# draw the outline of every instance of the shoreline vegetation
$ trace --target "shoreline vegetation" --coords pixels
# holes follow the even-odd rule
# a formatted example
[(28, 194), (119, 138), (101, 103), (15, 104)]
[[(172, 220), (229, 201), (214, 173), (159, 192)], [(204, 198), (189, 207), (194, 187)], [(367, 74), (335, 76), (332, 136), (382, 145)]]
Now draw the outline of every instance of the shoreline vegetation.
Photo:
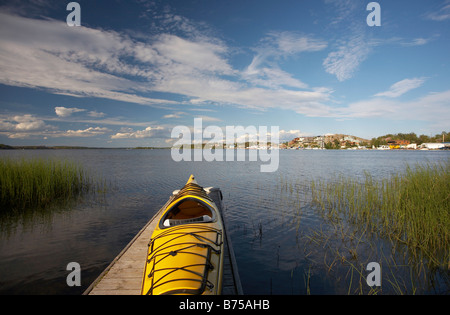
[[(308, 274), (299, 274), (304, 278), (305, 294), (310, 294), (310, 271), (327, 272), (327, 281), (336, 287), (336, 292), (346, 294), (444, 294), (449, 292), (450, 280), (450, 182), (450, 158), (446, 162), (406, 164), (405, 169), (383, 178), (376, 178), (367, 172), (362, 177), (356, 178), (338, 173), (325, 180), (315, 180), (305, 181), (281, 174), (279, 182), (271, 199), (281, 212), (274, 212), (273, 222), (280, 218), (281, 223), (291, 227), (296, 236), (296, 241), (309, 269)], [(377, 287), (366, 286), (367, 267), (370, 262), (377, 262), (381, 267), (381, 286)], [(262, 235), (272, 228), (269, 222), (252, 226), (256, 239), (262, 240)], [(312, 225), (310, 219), (311, 211), (323, 219), (316, 225)], [(295, 266), (291, 271), (293, 282), (298, 270)]]
[(0, 206), (2, 210), (0, 214), (4, 214), (8, 211), (21, 211), (32, 208), (35, 209), (42, 209), (54, 204), (59, 203), (64, 204), (90, 191), (102, 189), (102, 185), (94, 180), (93, 177), (78, 164), (66, 160), (33, 158), (29, 159), (23, 158), (19, 159), (5, 158), (0, 158)]
[[(309, 239), (313, 243), (329, 250), (330, 257), (337, 255), (330, 264), (330, 270), (339, 261), (348, 266), (350, 276), (348, 293), (375, 294), (391, 290), (396, 294), (418, 294), (428, 291), (440, 294), (448, 290), (450, 270), (450, 193), (450, 159), (446, 162), (435, 164), (418, 164), (414, 166), (407, 165), (404, 172), (397, 173), (381, 180), (376, 180), (367, 172), (364, 179), (358, 180), (344, 176), (338, 176), (329, 181), (311, 181), (311, 199), (315, 208), (327, 222), (334, 226), (344, 245), (333, 245), (328, 234), (317, 230)], [(359, 284), (364, 283), (365, 267), (370, 261), (377, 261), (384, 268), (382, 286), (366, 293), (366, 287)], [(361, 252), (361, 248), (371, 248), (366, 252)], [(358, 275), (360, 280), (351, 279)], [(367, 257), (368, 253), (372, 253), (372, 258)]]
[(407, 166), (405, 172), (393, 174), (388, 178), (377, 181), (367, 172), (363, 181), (342, 176), (330, 181), (313, 181), (311, 185), (312, 201), (324, 215), (331, 220), (344, 220), (364, 231), (382, 238), (387, 238), (392, 242), (407, 246), (410, 257), (417, 261), (425, 260), (429, 268), (450, 268), (450, 253), (449, 249), (450, 239), (450, 184), (450, 160), (444, 163)]

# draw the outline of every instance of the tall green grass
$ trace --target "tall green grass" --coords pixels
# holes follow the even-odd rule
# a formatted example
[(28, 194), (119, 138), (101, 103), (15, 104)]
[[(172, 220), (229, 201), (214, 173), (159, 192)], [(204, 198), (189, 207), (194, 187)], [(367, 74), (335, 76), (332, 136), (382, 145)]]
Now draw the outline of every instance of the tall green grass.
[(343, 176), (337, 178), (333, 181), (316, 181), (311, 185), (313, 201), (327, 218), (334, 220), (345, 220), (364, 230), (389, 239), (394, 242), (406, 245), (410, 257), (426, 261), (429, 267), (448, 267), (450, 262), (450, 160), (445, 163), (407, 166), (405, 172), (397, 173), (383, 180), (376, 180), (367, 172), (363, 181)]
[(16, 159), (4, 158), (0, 160), (0, 201), (1, 213), (11, 209), (18, 210), (33, 207), (44, 207), (58, 201), (66, 201), (81, 194), (89, 190), (92, 185), (92, 180), (82, 168), (82, 167), (72, 162), (54, 159)]

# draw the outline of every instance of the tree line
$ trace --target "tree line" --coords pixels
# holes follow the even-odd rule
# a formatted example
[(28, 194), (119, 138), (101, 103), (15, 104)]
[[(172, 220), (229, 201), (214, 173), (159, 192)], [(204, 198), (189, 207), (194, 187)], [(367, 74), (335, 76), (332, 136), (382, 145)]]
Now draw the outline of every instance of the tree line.
[(423, 143), (434, 143), (443, 142), (443, 140), (450, 142), (450, 132), (443, 132), (434, 136), (422, 135), (419, 136), (415, 133), (406, 133), (388, 134), (376, 138), (372, 138), (370, 145), (377, 147), (381, 145), (387, 145), (388, 141), (399, 140), (406, 140), (411, 143), (415, 143), (420, 146)]

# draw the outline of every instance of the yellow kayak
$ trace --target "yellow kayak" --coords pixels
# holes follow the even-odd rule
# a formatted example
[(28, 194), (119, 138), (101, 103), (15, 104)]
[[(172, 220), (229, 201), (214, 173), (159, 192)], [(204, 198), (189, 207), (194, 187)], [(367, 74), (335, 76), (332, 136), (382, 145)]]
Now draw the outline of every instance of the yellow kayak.
[(221, 294), (223, 271), (223, 225), (220, 214), (216, 205), (208, 196), (203, 188), (197, 184), (192, 174), (185, 186), (176, 194), (171, 202), (164, 210), (150, 240), (148, 254), (143, 279), (141, 294), (148, 295), (161, 295), (174, 294), (217, 295)]

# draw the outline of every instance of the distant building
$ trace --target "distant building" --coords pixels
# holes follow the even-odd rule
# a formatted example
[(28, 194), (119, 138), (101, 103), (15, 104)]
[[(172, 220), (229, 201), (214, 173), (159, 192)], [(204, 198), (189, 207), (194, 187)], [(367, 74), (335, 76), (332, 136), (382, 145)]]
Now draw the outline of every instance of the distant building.
[(408, 140), (391, 140), (387, 142), (389, 146), (390, 149), (394, 149), (407, 148), (407, 147), (410, 143), (410, 141)]
[(447, 145), (445, 143), (424, 143), (419, 146), (423, 149), (430, 149), (428, 150), (439, 149), (443, 148)]
[(353, 144), (359, 144), (360, 142), (360, 141), (352, 136), (344, 136), (343, 141), (349, 142)]

